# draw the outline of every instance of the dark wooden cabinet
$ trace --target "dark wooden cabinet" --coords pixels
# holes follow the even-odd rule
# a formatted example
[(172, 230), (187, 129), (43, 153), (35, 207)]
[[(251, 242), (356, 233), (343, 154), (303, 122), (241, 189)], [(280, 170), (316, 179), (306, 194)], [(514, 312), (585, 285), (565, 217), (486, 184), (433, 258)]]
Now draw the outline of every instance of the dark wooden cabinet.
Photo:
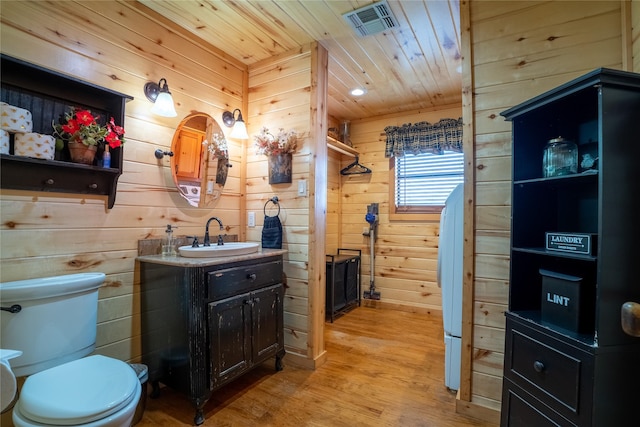
[(152, 397), (158, 397), (160, 382), (185, 393), (196, 407), (194, 422), (198, 425), (204, 423), (203, 408), (215, 390), (271, 358), (275, 358), (275, 370), (281, 370), (284, 353), (284, 296), (282, 256), (268, 256), (258, 259), (205, 266), (188, 267), (141, 261), (142, 347), (142, 362), (148, 366), (149, 380), (153, 387)]
[[(132, 97), (73, 78), (5, 55), (0, 55), (1, 101), (33, 112), (33, 132), (52, 135), (52, 122), (56, 121), (72, 107), (88, 108), (104, 122), (114, 116), (115, 123), (124, 127), (125, 105)], [(1, 171), (0, 184), (2, 188), (32, 191), (106, 195), (108, 209), (112, 208), (115, 202), (117, 181), (122, 172), (123, 158), (123, 147), (111, 150), (111, 168), (106, 168), (96, 165), (85, 165), (70, 162), (68, 150), (59, 151), (54, 160), (47, 160), (16, 156), (9, 154), (0, 154)], [(101, 160), (102, 151), (96, 157)]]
[[(209, 303), (209, 327), (211, 339), (211, 356), (212, 378), (214, 387), (218, 387), (235, 378), (257, 364), (277, 355), (283, 347), (283, 320), (282, 316), (283, 298), (283, 286), (279, 284), (270, 287)], [(277, 363), (276, 370), (281, 370), (280, 358), (276, 358)]]
[[(640, 339), (625, 334), (620, 324), (620, 310), (625, 301), (640, 301), (636, 248), (640, 235), (637, 206), (640, 193), (640, 144), (636, 143), (640, 130), (640, 75), (608, 69), (599, 69), (501, 113), (513, 125), (511, 254), (509, 300), (506, 323), (502, 416), (502, 426), (574, 425), (579, 426), (625, 425), (638, 416), (636, 406), (640, 399)], [(579, 168), (576, 174), (544, 177), (542, 161), (547, 141), (560, 136), (577, 144)], [(570, 245), (558, 250), (547, 246), (546, 233), (566, 233), (571, 236), (589, 236), (593, 248), (583, 252)], [(593, 166), (583, 161), (586, 155), (598, 160)]]

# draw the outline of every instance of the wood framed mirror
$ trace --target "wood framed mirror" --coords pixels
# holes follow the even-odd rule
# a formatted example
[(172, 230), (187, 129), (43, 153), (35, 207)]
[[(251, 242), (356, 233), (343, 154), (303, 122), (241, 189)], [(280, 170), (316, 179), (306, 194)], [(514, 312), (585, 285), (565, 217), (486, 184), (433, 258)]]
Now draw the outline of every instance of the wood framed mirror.
[(221, 196), (227, 178), (229, 166), (227, 142), (220, 126), (210, 115), (200, 112), (195, 112), (184, 118), (176, 129), (172, 142), (171, 149), (174, 155), (171, 159), (171, 167), (173, 180), (179, 193), (191, 206), (213, 208)]

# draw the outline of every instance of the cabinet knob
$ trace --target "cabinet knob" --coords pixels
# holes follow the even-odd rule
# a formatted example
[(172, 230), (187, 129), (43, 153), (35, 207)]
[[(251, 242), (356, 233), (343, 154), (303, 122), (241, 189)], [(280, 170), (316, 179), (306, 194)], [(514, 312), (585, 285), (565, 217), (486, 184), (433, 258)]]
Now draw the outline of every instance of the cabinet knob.
[(248, 299), (244, 301), (244, 304), (247, 305), (252, 306), (254, 305), (254, 301), (250, 299)]
[(48, 185), (53, 185), (55, 183), (54, 179), (50, 178), (48, 179), (44, 182)]
[(255, 273), (249, 273), (251, 274), (247, 274), (247, 279), (252, 280), (252, 281), (256, 280), (256, 276), (257, 277)]
[(534, 370), (539, 373), (543, 372), (545, 369), (545, 364), (539, 361), (535, 361), (533, 365)]
[(98, 187), (99, 186), (95, 183), (93, 183), (89, 185), (89, 188), (92, 189), (97, 189)]
[(636, 337), (640, 337), (640, 304), (635, 302), (625, 302), (621, 308), (621, 325), (624, 332), (629, 335)]

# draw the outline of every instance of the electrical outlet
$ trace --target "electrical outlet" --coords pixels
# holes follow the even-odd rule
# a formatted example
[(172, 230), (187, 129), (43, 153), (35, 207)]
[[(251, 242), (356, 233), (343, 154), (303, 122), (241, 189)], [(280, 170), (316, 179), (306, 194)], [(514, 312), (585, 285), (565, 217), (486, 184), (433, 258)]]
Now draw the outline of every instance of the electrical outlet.
[(248, 222), (248, 227), (255, 227), (255, 212), (248, 212), (248, 217), (247, 224)]

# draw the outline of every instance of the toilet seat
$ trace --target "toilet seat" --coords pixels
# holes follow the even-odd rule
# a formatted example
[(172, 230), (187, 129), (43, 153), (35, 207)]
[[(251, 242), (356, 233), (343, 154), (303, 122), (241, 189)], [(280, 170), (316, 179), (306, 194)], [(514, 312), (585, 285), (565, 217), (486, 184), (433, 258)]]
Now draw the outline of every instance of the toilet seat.
[(28, 377), (21, 390), (18, 402), (20, 413), (31, 421), (51, 425), (68, 425), (87, 424), (108, 417), (133, 403), (137, 404), (140, 392), (139, 380), (134, 370), (126, 363), (119, 360), (99, 355), (94, 355), (63, 364)]

